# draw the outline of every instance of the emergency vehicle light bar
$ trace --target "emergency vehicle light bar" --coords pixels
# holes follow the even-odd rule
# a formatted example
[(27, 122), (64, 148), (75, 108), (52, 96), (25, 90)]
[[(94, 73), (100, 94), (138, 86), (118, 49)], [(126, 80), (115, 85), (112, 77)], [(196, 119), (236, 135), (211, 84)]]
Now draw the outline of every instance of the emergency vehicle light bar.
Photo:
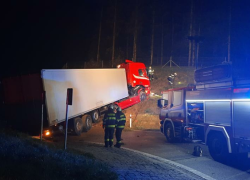
[(216, 99), (214, 100), (185, 100), (188, 102), (195, 102), (208, 101), (214, 101), (212, 102), (221, 101), (250, 101), (250, 99), (234, 99), (230, 100), (224, 99)]

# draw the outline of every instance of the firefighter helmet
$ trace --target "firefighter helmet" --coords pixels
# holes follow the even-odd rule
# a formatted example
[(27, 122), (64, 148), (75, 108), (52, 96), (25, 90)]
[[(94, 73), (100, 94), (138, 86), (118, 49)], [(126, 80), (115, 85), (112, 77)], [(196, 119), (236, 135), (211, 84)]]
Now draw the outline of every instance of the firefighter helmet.
[(114, 105), (112, 103), (109, 107), (110, 109), (114, 109)]
[(122, 111), (121, 107), (118, 107), (117, 109), (118, 111)]

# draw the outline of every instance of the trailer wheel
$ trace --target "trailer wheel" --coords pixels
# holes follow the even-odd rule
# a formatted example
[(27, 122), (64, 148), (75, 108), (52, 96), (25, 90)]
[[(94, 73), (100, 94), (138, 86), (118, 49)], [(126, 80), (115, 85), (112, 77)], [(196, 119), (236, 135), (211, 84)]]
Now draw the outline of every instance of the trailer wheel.
[(83, 126), (82, 119), (78, 117), (79, 118), (75, 118), (74, 121), (74, 128), (73, 126), (74, 130), (75, 135), (76, 135), (80, 136), (82, 132)]
[(209, 152), (212, 157), (215, 161), (224, 162), (226, 160), (229, 153), (228, 152), (226, 140), (223, 136), (223, 135), (219, 133), (215, 133), (210, 136), (208, 143)]
[(165, 128), (165, 129), (164, 133), (168, 142), (173, 143), (174, 141), (174, 133), (173, 126), (169, 123), (168, 123)]
[(146, 98), (146, 93), (142, 91), (140, 93), (140, 100), (141, 102), (145, 100)]
[(98, 110), (94, 110), (94, 112), (93, 110), (91, 114), (92, 120), (93, 123), (97, 123), (99, 119), (99, 114)]
[(92, 119), (90, 115), (86, 114), (82, 116), (83, 130), (85, 132), (86, 132), (91, 129), (92, 125)]

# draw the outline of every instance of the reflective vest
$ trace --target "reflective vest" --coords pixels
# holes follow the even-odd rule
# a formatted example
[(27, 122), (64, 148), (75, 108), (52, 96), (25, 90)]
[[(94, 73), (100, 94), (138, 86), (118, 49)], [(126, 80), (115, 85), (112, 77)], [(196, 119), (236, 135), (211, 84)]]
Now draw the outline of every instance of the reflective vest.
[(117, 124), (116, 128), (124, 128), (125, 126), (126, 121), (126, 117), (125, 117), (124, 113), (123, 113), (120, 111), (118, 111), (116, 115), (117, 115)]
[(117, 124), (116, 114), (112, 111), (114, 110), (109, 110), (105, 115), (103, 121), (103, 125), (106, 127), (111, 128), (115, 128)]

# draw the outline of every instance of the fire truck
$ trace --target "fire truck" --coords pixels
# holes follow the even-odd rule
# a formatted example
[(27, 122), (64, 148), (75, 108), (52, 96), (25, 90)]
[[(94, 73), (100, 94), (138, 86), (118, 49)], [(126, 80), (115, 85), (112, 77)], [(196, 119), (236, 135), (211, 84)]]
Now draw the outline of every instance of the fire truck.
[(166, 137), (169, 142), (173, 142), (177, 139), (185, 140), (195, 142), (201, 142), (207, 145), (212, 158), (217, 161), (223, 161), (227, 158), (229, 154), (235, 154), (237, 155), (241, 153), (249, 154), (250, 150), (250, 77), (248, 72), (240, 77), (240, 73), (233, 71), (232, 64), (221, 64), (219, 65), (213, 66), (196, 70), (194, 76), (196, 83), (187, 87), (170, 89), (161, 93), (163, 98), (158, 100), (158, 106), (161, 108), (159, 116), (161, 125), (160, 130)]
[(2, 79), (4, 115), (8, 125), (15, 129), (34, 134), (38, 134), (41, 126), (41, 117), (45, 128), (53, 132), (64, 129), (65, 125), (66, 100), (67, 88), (73, 88), (73, 103), (69, 110), (68, 118), (69, 120), (69, 130), (75, 134), (78, 135), (91, 129), (93, 123), (97, 123), (101, 114), (105, 112), (110, 104), (121, 107), (121, 109), (125, 109), (146, 99), (150, 93), (150, 82), (146, 72), (146, 68), (143, 63), (127, 60), (116, 68), (102, 69), (43, 69), (40, 74), (36, 74), (24, 75), (16, 77), (11, 77)]

